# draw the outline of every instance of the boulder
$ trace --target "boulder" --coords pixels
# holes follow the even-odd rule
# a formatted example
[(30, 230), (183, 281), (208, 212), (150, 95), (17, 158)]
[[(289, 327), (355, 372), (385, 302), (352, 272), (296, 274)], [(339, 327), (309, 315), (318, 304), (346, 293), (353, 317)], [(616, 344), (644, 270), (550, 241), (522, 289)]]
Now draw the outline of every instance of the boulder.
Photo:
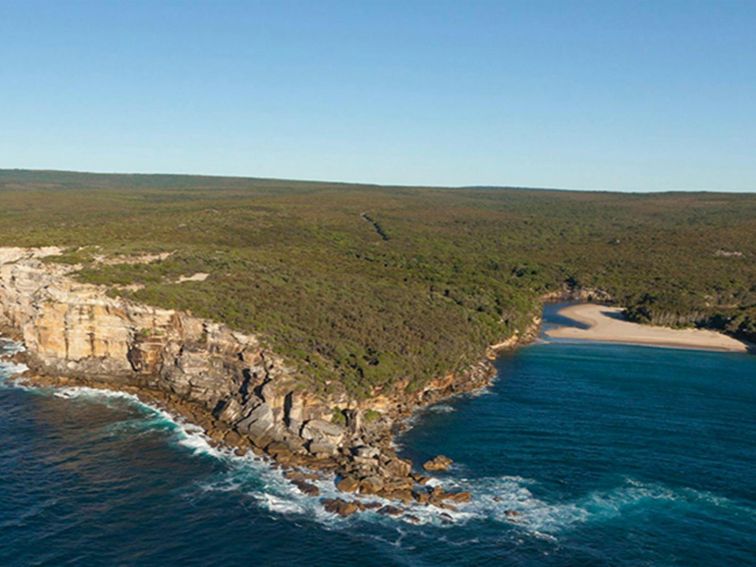
[(366, 446), (360, 446), (352, 449), (352, 452), (355, 457), (362, 459), (377, 459), (380, 453), (379, 449), (374, 447)]
[(376, 459), (359, 457), (355, 456), (351, 458), (351, 461), (356, 468), (366, 471), (365, 475), (366, 475), (375, 471), (378, 471), (378, 463)]
[(243, 411), (243, 407), (241, 405), (235, 398), (230, 398), (224, 405), (222, 409), (218, 414), (218, 419), (224, 422), (231, 424), (235, 423), (241, 419)]
[(398, 478), (392, 478), (384, 480), (384, 485), (385, 489), (390, 491), (403, 490), (410, 490), (413, 488), (414, 484), (413, 480), (408, 477), (402, 477)]
[(336, 487), (341, 491), (346, 492), (355, 492), (358, 488), (360, 484), (358, 480), (350, 476), (346, 476), (340, 480), (336, 483)]
[(337, 462), (332, 457), (324, 456), (320, 456), (314, 459), (311, 458), (307, 460), (306, 465), (308, 469), (315, 470), (335, 470), (339, 466)]
[(265, 425), (272, 427), (274, 423), (272, 410), (269, 405), (262, 403), (257, 406), (244, 418), (239, 422), (238, 426), (240, 429), (244, 429), (254, 423), (260, 422), (261, 426)]
[(240, 435), (235, 431), (229, 431), (226, 435), (224, 441), (226, 444), (232, 447), (238, 447), (241, 440)]
[(226, 434), (226, 430), (218, 428), (212, 426), (206, 428), (206, 435), (216, 444), (220, 444), (223, 440)]
[(398, 507), (390, 505), (386, 505), (379, 509), (378, 513), (382, 515), (386, 515), (397, 516), (402, 514), (403, 510)]
[(292, 452), (290, 448), (286, 443), (278, 441), (274, 441), (268, 445), (265, 449), (267, 453), (273, 457), (278, 459), (290, 457), (292, 456)]
[(408, 460), (397, 458), (393, 458), (385, 464), (384, 468), (387, 472), (389, 476), (407, 477), (410, 473), (412, 468), (412, 462)]
[(349, 502), (338, 498), (334, 499), (322, 499), (321, 502), (327, 512), (334, 513), (344, 517), (350, 516), (360, 510), (359, 504), (353, 501)]
[(458, 492), (456, 493), (448, 493), (445, 495), (445, 499), (460, 503), (470, 502), (472, 496), (470, 492)]
[(272, 432), (274, 431), (275, 425), (272, 409), (267, 404), (263, 403), (258, 406), (237, 424), (237, 430), (248, 435), (259, 445), (264, 445), (265, 441), (273, 438)]
[(308, 444), (308, 449), (313, 455), (330, 456), (336, 455), (338, 452), (338, 447), (331, 443), (323, 441), (317, 441), (313, 440)]
[(293, 481), (298, 480), (317, 480), (321, 478), (318, 474), (314, 473), (310, 473), (304, 472), (300, 470), (289, 470), (284, 473), (284, 477), (289, 480)]
[(411, 490), (398, 490), (390, 491), (383, 489), (378, 495), (382, 497), (388, 499), (401, 501), (406, 504), (410, 504), (414, 501), (413, 495)]
[(305, 444), (306, 442), (298, 436), (294, 436), (290, 435), (284, 435), (284, 438), (287, 444), (293, 453), (297, 453), (302, 454), (306, 453)]
[(320, 442), (325, 442), (337, 446), (342, 442), (345, 432), (344, 428), (336, 424), (322, 420), (314, 419), (305, 423), (301, 434), (304, 439)]
[(320, 492), (319, 488), (313, 484), (307, 482), (304, 480), (296, 479), (291, 481), (300, 491), (309, 496), (319, 496)]
[(422, 467), (427, 471), (447, 471), (453, 462), (451, 459), (443, 455), (439, 455), (434, 458), (425, 462)]
[(362, 494), (376, 494), (382, 490), (384, 485), (383, 479), (377, 476), (370, 476), (361, 480), (359, 484), (359, 492)]
[(260, 394), (264, 402), (274, 409), (283, 407), (284, 403), (284, 396), (280, 395), (272, 381), (268, 381), (260, 387)]

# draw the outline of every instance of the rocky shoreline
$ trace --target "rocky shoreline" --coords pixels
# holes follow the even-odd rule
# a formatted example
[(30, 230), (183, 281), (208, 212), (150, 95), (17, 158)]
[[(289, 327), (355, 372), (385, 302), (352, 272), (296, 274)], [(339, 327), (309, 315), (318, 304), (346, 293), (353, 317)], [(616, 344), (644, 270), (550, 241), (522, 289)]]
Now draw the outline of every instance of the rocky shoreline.
[[(42, 258), (59, 252), (55, 249), (0, 248), (0, 332), (25, 344), (26, 350), (11, 357), (29, 368), (22, 379), (39, 386), (82, 386), (127, 392), (203, 428), (213, 444), (231, 448), (240, 455), (250, 451), (270, 459), (299, 490), (314, 497), (321, 496), (313, 480), (331, 477), (345, 497), (321, 501), (326, 510), (344, 516), (375, 507), (382, 514), (412, 516), (407, 507), (414, 504), (453, 510), (473, 497), (467, 492), (447, 493), (439, 486), (429, 487), (427, 473), (445, 470), (452, 461), (442, 455), (426, 463), (422, 472), (396, 454), (392, 440), (415, 410), (453, 396), (485, 387), (496, 374), (490, 360), (496, 355), (493, 347), (484, 359), (463, 372), (433, 380), (421, 390), (408, 395), (400, 384), (394, 393), (382, 393), (365, 400), (353, 400), (343, 392), (326, 395), (308, 392), (280, 357), (269, 350), (259, 338), (235, 332), (225, 326), (180, 312), (141, 305), (109, 296), (100, 287), (75, 282), (69, 275), (76, 267), (44, 262)], [(510, 349), (535, 338), (540, 320), (535, 318), (528, 332), (494, 346), (498, 350)]]

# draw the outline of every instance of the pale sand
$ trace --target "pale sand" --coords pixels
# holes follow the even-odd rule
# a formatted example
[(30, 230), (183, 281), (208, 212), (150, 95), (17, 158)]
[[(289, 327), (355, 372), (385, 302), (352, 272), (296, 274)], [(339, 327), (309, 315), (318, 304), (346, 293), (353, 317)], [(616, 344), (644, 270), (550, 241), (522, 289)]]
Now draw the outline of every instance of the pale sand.
[(176, 283), (193, 282), (201, 282), (205, 281), (209, 277), (209, 273), (203, 273), (199, 272), (189, 276), (180, 276)]
[(578, 322), (589, 325), (588, 330), (572, 327), (560, 327), (547, 331), (546, 336), (551, 338), (574, 339), (671, 347), (677, 347), (736, 352), (748, 352), (748, 345), (731, 337), (714, 331), (695, 329), (675, 329), (664, 327), (637, 324), (624, 320), (621, 308), (590, 304), (580, 304), (567, 307), (559, 311), (559, 314)]

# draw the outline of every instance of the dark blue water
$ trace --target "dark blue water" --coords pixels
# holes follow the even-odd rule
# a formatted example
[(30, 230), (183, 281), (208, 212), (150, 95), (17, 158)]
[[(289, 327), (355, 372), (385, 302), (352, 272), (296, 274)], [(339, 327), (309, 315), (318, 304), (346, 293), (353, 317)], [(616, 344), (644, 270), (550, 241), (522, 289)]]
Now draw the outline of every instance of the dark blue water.
[(756, 553), (756, 356), (609, 345), (556, 343), (534, 345), (498, 361), (499, 379), (485, 394), (444, 403), (423, 413), (400, 441), (406, 454), (417, 462), (441, 452), (457, 461), (443, 483), (472, 490), (476, 499), (445, 522), (436, 514), (419, 509), (420, 525), (370, 514), (344, 520), (325, 514), (315, 499), (300, 496), (266, 465), (213, 452), (197, 432), (124, 396), (106, 396), (84, 390), (38, 391), (0, 385), (0, 565), (441, 565), (755, 565)]

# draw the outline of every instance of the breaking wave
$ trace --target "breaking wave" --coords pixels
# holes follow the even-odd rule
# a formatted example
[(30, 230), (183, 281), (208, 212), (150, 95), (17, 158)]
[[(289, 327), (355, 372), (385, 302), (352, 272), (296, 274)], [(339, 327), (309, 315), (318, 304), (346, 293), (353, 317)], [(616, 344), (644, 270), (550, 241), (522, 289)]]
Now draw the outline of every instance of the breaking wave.
[(445, 483), (451, 487), (474, 491), (476, 497), (471, 505), (471, 512), (478, 518), (498, 521), (522, 528), (536, 536), (552, 536), (584, 524), (601, 523), (624, 519), (631, 515), (641, 515), (666, 507), (670, 509), (679, 507), (698, 508), (723, 508), (756, 519), (756, 510), (747, 506), (708, 492), (685, 487), (671, 488), (660, 484), (646, 483), (627, 477), (622, 484), (611, 489), (594, 491), (572, 500), (551, 503), (534, 495), (538, 485), (538, 481), (515, 476), (504, 476), (496, 478), (486, 478), (469, 481), (463, 480), (451, 480)]
[[(6, 357), (10, 357), (15, 354), (25, 350), (23, 344), (0, 337), (0, 387), (8, 386), (6, 378), (21, 373), (28, 369), (26, 365), (13, 362)], [(26, 388), (22, 381), (17, 380), (12, 386), (17, 387)]]
[(450, 405), (446, 404), (439, 404), (429, 407), (427, 411), (434, 413), (438, 413), (442, 414), (447, 413), (452, 413), (456, 411), (456, 409)]
[[(201, 427), (190, 423), (162, 409), (143, 402), (135, 394), (83, 386), (44, 388), (55, 397), (71, 400), (85, 400), (113, 407), (126, 403), (139, 409), (141, 416), (117, 421), (106, 427), (110, 434), (134, 435), (146, 430), (168, 430), (178, 446), (189, 451), (195, 456), (203, 456), (217, 459), (223, 463), (223, 471), (215, 475), (213, 479), (199, 484), (195, 487), (200, 493), (217, 492), (238, 492), (253, 499), (259, 506), (273, 513), (302, 516), (324, 523), (350, 523), (356, 521), (377, 520), (388, 522), (404, 521), (413, 523), (447, 525), (451, 521), (469, 519), (471, 515), (464, 511), (444, 511), (443, 515), (436, 509), (415, 505), (408, 506), (411, 516), (393, 517), (379, 515), (375, 510), (368, 510), (352, 518), (343, 519), (325, 511), (319, 499), (344, 497), (344, 493), (339, 492), (330, 478), (308, 481), (320, 489), (320, 497), (311, 497), (301, 492), (285, 478), (282, 470), (272, 467), (268, 461), (251, 453), (241, 456), (236, 455), (232, 450), (213, 446)], [(381, 498), (373, 497), (369, 499), (384, 505), (393, 503)]]

